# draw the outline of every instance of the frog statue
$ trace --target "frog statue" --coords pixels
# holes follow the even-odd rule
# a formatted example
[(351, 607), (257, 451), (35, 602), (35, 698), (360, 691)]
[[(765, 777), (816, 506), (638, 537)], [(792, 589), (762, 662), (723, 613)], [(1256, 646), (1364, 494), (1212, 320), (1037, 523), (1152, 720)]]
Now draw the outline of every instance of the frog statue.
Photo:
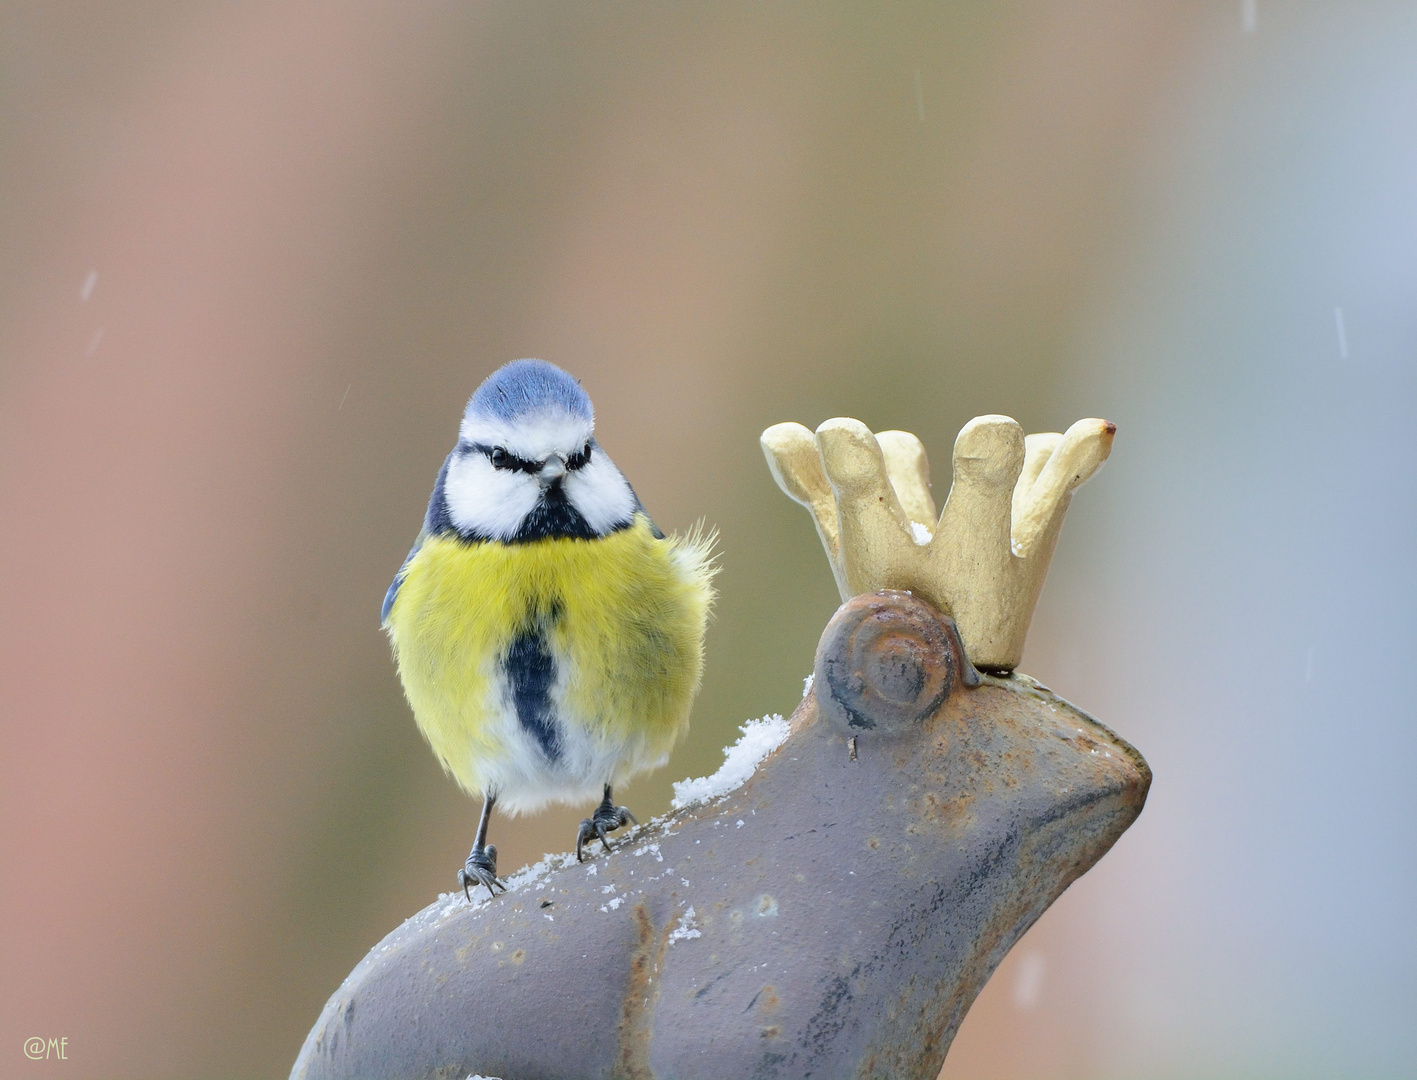
[(1140, 754), (1106, 727), (1015, 668), (1071, 493), (1107, 459), (1116, 427), (1101, 420), (1081, 420), (1065, 434), (1028, 435), (1007, 416), (972, 420), (955, 441), (952, 492), (937, 516), (920, 440), (904, 432), (873, 433), (857, 420), (831, 419), (816, 430), (782, 423), (763, 433), (763, 447), (776, 482), (812, 512), (844, 601), (821, 636), (810, 686), (792, 717), (749, 724), (718, 776), (681, 786), (674, 812), (641, 826), (594, 862), (559, 855), (508, 879), (509, 892), (470, 903), (457, 891), (396, 928), (359, 964), (329, 1001), (295, 1062), (292, 1080), (375, 1077), (519, 1080), (936, 1077), (966, 1010), (1010, 948), (1067, 886), (1099, 860), (1142, 811), (1151, 773)]

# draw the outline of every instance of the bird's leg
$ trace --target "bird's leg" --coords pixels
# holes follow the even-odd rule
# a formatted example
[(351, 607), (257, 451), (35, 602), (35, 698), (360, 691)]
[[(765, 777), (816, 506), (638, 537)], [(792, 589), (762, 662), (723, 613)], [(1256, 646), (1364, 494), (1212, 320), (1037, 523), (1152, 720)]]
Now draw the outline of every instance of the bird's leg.
[(496, 846), (485, 844), (491, 814), (496, 801), (495, 793), (484, 796), (484, 802), (474, 845), (462, 869), (458, 873), (458, 882), (470, 903), (470, 888), (478, 884), (486, 886), (491, 896), (495, 899), (498, 889), (505, 891), (506, 887), (498, 878), (496, 872)]
[(607, 833), (630, 823), (638, 824), (637, 819), (625, 806), (616, 806), (612, 799), (612, 786), (607, 783), (604, 787), (604, 799), (594, 812), (591, 818), (583, 819), (579, 827), (576, 845), (577, 860), (582, 862), (582, 849), (584, 844), (598, 837), (607, 851), (612, 848)]

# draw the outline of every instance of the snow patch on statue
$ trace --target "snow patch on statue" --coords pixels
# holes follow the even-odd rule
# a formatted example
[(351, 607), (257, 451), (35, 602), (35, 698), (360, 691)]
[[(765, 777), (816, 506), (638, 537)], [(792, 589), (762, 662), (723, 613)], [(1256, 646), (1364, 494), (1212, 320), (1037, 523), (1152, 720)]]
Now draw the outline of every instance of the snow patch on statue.
[(667, 940), (671, 945), (678, 941), (695, 939), (701, 937), (701, 932), (695, 925), (695, 908), (691, 905), (681, 918), (676, 928), (672, 931)]
[(673, 784), (674, 796), (670, 805), (676, 810), (702, 805), (727, 795), (741, 786), (752, 776), (760, 762), (783, 743), (790, 733), (789, 723), (779, 714), (771, 714), (760, 719), (749, 721), (740, 727), (741, 736), (732, 746), (725, 749), (725, 762), (712, 776), (688, 779)]

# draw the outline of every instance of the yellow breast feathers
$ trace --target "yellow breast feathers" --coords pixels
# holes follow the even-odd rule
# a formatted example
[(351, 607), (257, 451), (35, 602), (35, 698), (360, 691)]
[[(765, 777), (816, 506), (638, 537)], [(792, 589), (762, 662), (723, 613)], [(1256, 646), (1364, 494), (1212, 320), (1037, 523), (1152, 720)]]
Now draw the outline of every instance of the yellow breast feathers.
[(498, 790), (508, 810), (530, 809), (552, 799), (570, 801), (642, 769), (661, 764), (685, 727), (703, 667), (703, 638), (712, 597), (711, 541), (698, 537), (656, 539), (642, 513), (630, 527), (596, 539), (551, 539), (513, 544), (494, 542), (464, 543), (455, 537), (429, 536), (408, 563), (387, 623), (404, 688), (420, 728), (445, 766), (470, 794)]

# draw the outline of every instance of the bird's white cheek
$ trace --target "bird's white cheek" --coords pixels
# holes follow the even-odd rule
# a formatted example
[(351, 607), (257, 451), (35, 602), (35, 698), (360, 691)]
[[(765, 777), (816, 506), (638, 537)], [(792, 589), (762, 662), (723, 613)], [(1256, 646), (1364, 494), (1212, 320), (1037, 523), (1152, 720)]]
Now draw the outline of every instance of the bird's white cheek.
[(602, 453), (596, 452), (586, 466), (566, 478), (565, 487), (568, 499), (595, 532), (604, 533), (628, 522), (633, 514), (635, 503), (632, 491), (617, 467)]
[(451, 464), (446, 477), (444, 489), (450, 518), (460, 531), (470, 531), (505, 541), (514, 536), (526, 516), (536, 505), (539, 495), (539, 486), (535, 478), (520, 472), (496, 469), (480, 454), (465, 455)]

